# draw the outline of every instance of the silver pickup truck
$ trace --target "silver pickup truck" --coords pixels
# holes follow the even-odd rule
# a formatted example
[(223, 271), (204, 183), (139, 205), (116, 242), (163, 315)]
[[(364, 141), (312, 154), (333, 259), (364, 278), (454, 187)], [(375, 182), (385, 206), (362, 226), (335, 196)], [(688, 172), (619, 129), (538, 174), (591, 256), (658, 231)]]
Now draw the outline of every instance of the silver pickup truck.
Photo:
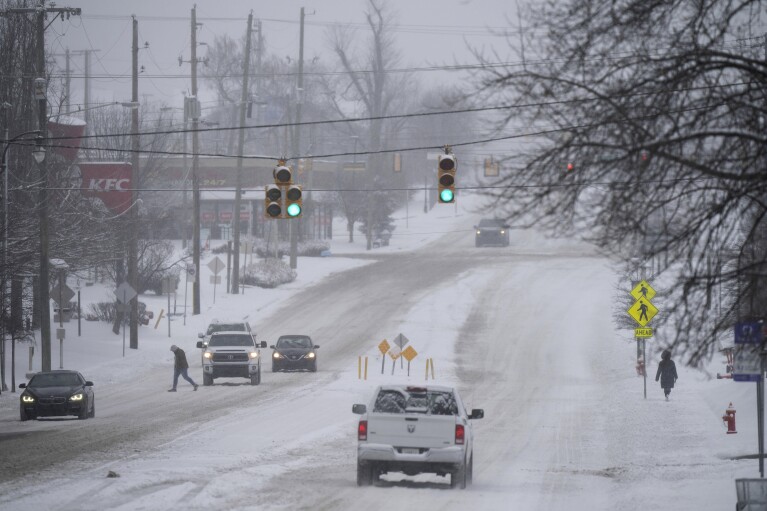
[(470, 420), (483, 418), (484, 411), (476, 408), (468, 414), (457, 391), (452, 387), (430, 385), (426, 386), (386, 385), (377, 388), (369, 407), (364, 404), (353, 404), (352, 412), (361, 415), (358, 426), (357, 477), (358, 486), (370, 485), (387, 472), (400, 472), (410, 476), (421, 473), (450, 474), (451, 487), (465, 488), (472, 482), (473, 470), (473, 429)]

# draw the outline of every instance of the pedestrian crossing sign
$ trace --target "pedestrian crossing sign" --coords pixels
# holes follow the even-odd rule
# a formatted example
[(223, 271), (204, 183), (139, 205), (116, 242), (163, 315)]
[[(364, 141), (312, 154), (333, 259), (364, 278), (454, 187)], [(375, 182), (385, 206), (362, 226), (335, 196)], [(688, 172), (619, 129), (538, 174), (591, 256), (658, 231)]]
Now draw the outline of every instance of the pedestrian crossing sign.
[(643, 327), (658, 313), (658, 309), (647, 299), (641, 298), (635, 302), (627, 312), (633, 319)]
[(647, 300), (652, 300), (656, 293), (656, 292), (650, 285), (646, 280), (643, 280), (634, 287), (630, 293), (636, 300), (643, 298)]

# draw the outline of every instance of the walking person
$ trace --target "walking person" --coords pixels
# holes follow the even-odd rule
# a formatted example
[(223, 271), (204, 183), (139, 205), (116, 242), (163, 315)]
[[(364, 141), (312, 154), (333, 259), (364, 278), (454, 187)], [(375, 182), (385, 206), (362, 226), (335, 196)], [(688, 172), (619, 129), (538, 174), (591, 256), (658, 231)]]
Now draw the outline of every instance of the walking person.
[(188, 376), (187, 372), (189, 366), (184, 351), (175, 345), (171, 345), (170, 349), (174, 354), (175, 358), (174, 367), (173, 387), (167, 391), (170, 392), (176, 392), (179, 375), (180, 375), (194, 387), (194, 391), (198, 390), (198, 385)]
[(655, 379), (656, 383), (660, 378), (660, 384), (664, 391), (666, 401), (669, 401), (669, 395), (678, 377), (675, 364), (671, 359), (671, 354), (669, 350), (663, 350), (661, 357), (662, 361), (658, 364), (658, 368)]

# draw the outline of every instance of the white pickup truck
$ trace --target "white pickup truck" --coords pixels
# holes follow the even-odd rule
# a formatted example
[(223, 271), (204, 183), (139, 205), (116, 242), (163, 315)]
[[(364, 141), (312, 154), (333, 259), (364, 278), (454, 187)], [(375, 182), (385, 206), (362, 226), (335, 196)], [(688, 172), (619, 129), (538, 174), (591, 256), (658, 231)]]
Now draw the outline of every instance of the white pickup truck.
[(482, 419), (485, 411), (475, 408), (468, 415), (458, 393), (454, 388), (443, 386), (384, 385), (377, 388), (369, 407), (363, 404), (353, 404), (352, 412), (361, 415), (358, 426), (357, 477), (358, 486), (370, 485), (386, 472), (400, 472), (410, 476), (421, 473), (450, 474), (451, 487), (464, 488), (473, 481), (473, 431), (470, 419)]

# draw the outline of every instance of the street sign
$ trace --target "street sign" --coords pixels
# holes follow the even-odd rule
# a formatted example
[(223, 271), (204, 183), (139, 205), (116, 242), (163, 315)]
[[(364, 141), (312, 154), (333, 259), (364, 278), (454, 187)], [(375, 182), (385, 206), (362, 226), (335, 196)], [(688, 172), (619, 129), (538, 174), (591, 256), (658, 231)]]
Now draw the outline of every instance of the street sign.
[(66, 331), (64, 328), (57, 328), (56, 331), (56, 335), (57, 339), (61, 340), (65, 339)]
[(394, 360), (395, 360), (400, 357), (401, 353), (401, 351), (397, 346), (393, 346), (389, 349), (388, 353), (390, 357)]
[(763, 341), (763, 322), (752, 321), (750, 322), (742, 322), (736, 323), (734, 331), (735, 337), (734, 344), (750, 344), (761, 345)]
[(409, 346), (404, 350), (402, 352), (402, 356), (409, 362), (413, 360), (418, 354), (416, 350), (411, 346)]
[(385, 355), (390, 348), (390, 345), (386, 339), (384, 339), (378, 346), (379, 351), (381, 351), (382, 355)]
[(162, 279), (161, 283), (162, 287), (162, 294), (170, 294), (175, 293), (178, 283), (177, 277), (173, 276), (167, 276)]
[(404, 335), (400, 333), (395, 338), (393, 342), (401, 349), (406, 345), (409, 343), (409, 339), (407, 339)]
[(186, 266), (187, 282), (196, 282), (196, 269), (194, 265), (190, 265)]
[(253, 249), (253, 243), (251, 242), (242, 242), (240, 245), (240, 252), (243, 253), (247, 254), (252, 253)]
[(222, 271), (225, 267), (224, 262), (217, 256), (212, 260), (207, 265), (212, 272), (216, 275)]
[(627, 312), (633, 319), (643, 327), (658, 313), (658, 309), (649, 302), (650, 301), (643, 298), (638, 300), (637, 300)]
[(343, 171), (348, 172), (348, 171), (357, 172), (361, 172), (366, 170), (366, 162), (348, 162), (343, 164)]
[(732, 375), (733, 381), (746, 382), (756, 382), (761, 380), (761, 346), (752, 344), (741, 344), (738, 348), (734, 356), (734, 361)]
[(656, 293), (656, 292), (650, 285), (646, 280), (643, 280), (634, 287), (630, 293), (636, 300), (643, 298), (647, 300), (652, 300)]
[(118, 300), (123, 303), (127, 303), (134, 298), (137, 294), (130, 284), (123, 282), (118, 287), (115, 291), (115, 294)]
[(221, 276), (217, 275), (213, 275), (215, 276), (210, 276), (210, 283), (213, 284), (221, 284)]
[(646, 328), (642, 327), (644, 328), (635, 328), (635, 337), (642, 338), (651, 338), (653, 335), (653, 329), (651, 328)]
[(75, 295), (74, 291), (65, 284), (64, 284), (62, 288), (60, 281), (50, 290), (50, 298), (59, 305), (63, 305), (59, 301), (63, 302), (63, 304), (68, 304), (72, 299)]

